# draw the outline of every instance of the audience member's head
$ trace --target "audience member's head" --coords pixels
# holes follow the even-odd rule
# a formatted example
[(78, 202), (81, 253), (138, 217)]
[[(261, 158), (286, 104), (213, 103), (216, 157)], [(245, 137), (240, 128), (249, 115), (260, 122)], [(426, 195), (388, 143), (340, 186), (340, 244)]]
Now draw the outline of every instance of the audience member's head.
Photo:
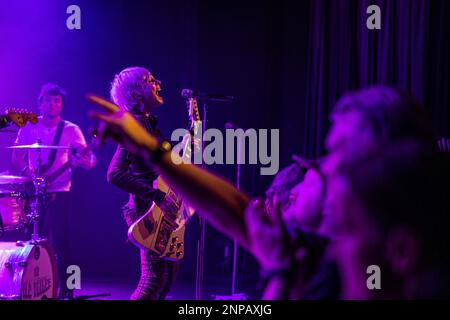
[(306, 231), (315, 231), (319, 228), (322, 218), (322, 207), (324, 200), (325, 192), (325, 185), (323, 177), (319, 169), (319, 165), (315, 161), (305, 160), (298, 157), (294, 157), (295, 163), (280, 172), (276, 177), (266, 193), (269, 208), (274, 203), (278, 203), (280, 209), (284, 220), (289, 226), (302, 229)]
[(413, 139), (427, 143), (434, 143), (434, 136), (428, 114), (415, 100), (412, 96), (400, 90), (384, 86), (375, 86), (346, 94), (337, 102), (331, 114), (332, 125), (326, 139), (326, 147), (329, 153), (325, 171), (327, 171), (348, 159), (352, 161), (357, 158), (364, 157), (378, 150), (390, 142), (403, 139)]
[(305, 170), (300, 166), (294, 163), (280, 171), (275, 177), (265, 194), (268, 201), (273, 202), (277, 202), (283, 214), (288, 208), (290, 204), (290, 195), (293, 188), (304, 180)]
[(292, 189), (290, 196), (290, 207), (285, 211), (286, 220), (291, 222), (294, 225), (306, 231), (310, 231), (317, 232), (322, 222), (323, 212), (323, 206), (326, 194), (325, 191), (326, 185), (324, 176), (321, 172), (319, 162), (311, 160), (307, 160), (294, 156), (294, 160), (305, 170), (304, 180)]
[[(432, 145), (423, 144), (415, 139), (395, 143), (385, 146), (382, 151), (365, 159), (356, 159), (354, 163), (347, 163), (329, 177), (327, 202), (334, 215), (339, 218), (341, 229), (340, 236), (333, 247), (342, 275), (344, 291), (344, 298), (427, 298), (440, 295), (439, 280), (445, 288), (448, 282), (432, 278), (446, 273), (448, 236), (446, 231), (449, 211), (448, 198), (448, 171), (436, 153)], [(381, 290), (369, 290), (367, 286), (367, 267), (375, 265), (380, 268)]]

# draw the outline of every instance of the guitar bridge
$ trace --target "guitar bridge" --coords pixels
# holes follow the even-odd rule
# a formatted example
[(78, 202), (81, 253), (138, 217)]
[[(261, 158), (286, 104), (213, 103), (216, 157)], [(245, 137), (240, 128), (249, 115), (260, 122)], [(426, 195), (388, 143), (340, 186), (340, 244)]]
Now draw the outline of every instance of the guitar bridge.
[(155, 248), (160, 254), (163, 254), (166, 250), (168, 244), (173, 231), (176, 229), (177, 225), (172, 221), (164, 217), (162, 221), (161, 222), (159, 231), (156, 239)]

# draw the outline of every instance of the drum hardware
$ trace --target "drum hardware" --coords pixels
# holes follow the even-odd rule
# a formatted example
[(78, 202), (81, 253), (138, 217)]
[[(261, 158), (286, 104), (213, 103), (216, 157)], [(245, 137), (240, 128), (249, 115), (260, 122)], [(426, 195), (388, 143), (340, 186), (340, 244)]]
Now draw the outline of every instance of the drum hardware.
[[(46, 188), (47, 184), (46, 177), (42, 175), (42, 160), (41, 151), (52, 149), (72, 149), (71, 147), (61, 146), (56, 146), (42, 145), (40, 138), (34, 144), (28, 145), (19, 145), (8, 147), (10, 149), (36, 150), (37, 154), (37, 167), (32, 173), (32, 177), (17, 176), (4, 174), (0, 175), (0, 237), (6, 231), (11, 231), (19, 229), (27, 223), (31, 223), (33, 227), (31, 240), (36, 241), (40, 239), (38, 233), (38, 222), (45, 204), (46, 194)], [(34, 198), (29, 200), (25, 191), (25, 186), (22, 184), (32, 182), (34, 189), (33, 194)]]
[(27, 177), (18, 176), (10, 175), (0, 175), (0, 185), (4, 185), (15, 184), (24, 183), (30, 181), (31, 179)]
[[(11, 300), (12, 299), (57, 299), (57, 286), (58, 280), (55, 256), (51, 247), (47, 240), (39, 238), (38, 229), (38, 224), (47, 199), (47, 177), (42, 174), (43, 167), (41, 154), (41, 150), (56, 149), (68, 150), (74, 148), (63, 146), (55, 146), (43, 145), (39, 139), (36, 143), (29, 145), (20, 145), (9, 147), (11, 149), (16, 149), (35, 150), (37, 153), (37, 168), (32, 172), (33, 178), (10, 176), (0, 176), (0, 185), (15, 184), (32, 181), (34, 188), (34, 197), (30, 202), (30, 213), (26, 215), (29, 223), (33, 225), (33, 230), (30, 241), (26, 242), (19, 241), (16, 243), (0, 243), (0, 300), (5, 299)], [(84, 300), (93, 298), (110, 296), (110, 293), (101, 293), (103, 294), (87, 295), (74, 298), (76, 300)], [(35, 271), (43, 268), (46, 272), (43, 277), (36, 276)], [(11, 278), (11, 270), (15, 274), (21, 275), (19, 280)], [(1, 256), (11, 254), (5, 263), (1, 265), (2, 260), (6, 260)], [(38, 289), (34, 287), (38, 282)], [(2, 270), (7, 269), (7, 274)]]
[[(31, 205), (30, 219), (32, 223), (33, 227), (33, 233), (31, 237), (31, 242), (36, 242), (39, 240), (38, 229), (38, 224), (40, 216), (40, 212), (44, 206), (44, 202), (46, 191), (46, 181), (45, 177), (40, 176), (41, 170), (42, 165), (41, 148), (36, 148), (38, 155), (37, 164), (37, 168), (34, 175), (33, 182), (35, 192), (34, 196), (34, 200)], [(40, 145), (39, 141), (35, 144)]]
[[(33, 178), (10, 176), (0, 176), (0, 185), (21, 183), (32, 181), (34, 188), (34, 198), (30, 200), (30, 212), (26, 215), (28, 222), (32, 224), (32, 233), (30, 241), (25, 242), (19, 241), (12, 243), (5, 242), (0, 244), (0, 300), (5, 299), (11, 300), (16, 299), (30, 300), (43, 299), (57, 299), (57, 285), (58, 281), (56, 263), (55, 257), (52, 249), (48, 241), (39, 237), (38, 226), (42, 211), (45, 207), (47, 181), (45, 176), (41, 173), (42, 163), (41, 151), (47, 149), (71, 149), (68, 147), (50, 146), (42, 145), (38, 140), (35, 144), (9, 147), (13, 149), (29, 149), (36, 150), (37, 154), (37, 168), (32, 172)], [(19, 198), (19, 193), (8, 192), (3, 194), (6, 201), (12, 201)], [(17, 212), (13, 212), (5, 217), (13, 216), (10, 220), (15, 220), (10, 224), (15, 224), (17, 219)], [(2, 194), (0, 194), (0, 200), (2, 200)]]
[[(44, 145), (40, 139), (37, 139), (37, 141), (30, 145), (19, 145), (7, 147), (10, 149), (16, 149), (35, 150), (37, 153), (37, 165), (34, 171), (32, 180), (34, 188), (34, 199), (30, 203), (30, 214), (27, 216), (29, 220), (33, 227), (33, 232), (31, 236), (31, 241), (34, 242), (38, 241), (40, 239), (38, 233), (38, 225), (41, 214), (40, 214), (45, 207), (45, 202), (47, 195), (46, 189), (47, 187), (47, 181), (46, 177), (42, 173), (42, 168), (43, 166), (41, 152), (43, 150), (50, 150), (54, 149), (61, 150), (66, 150), (73, 149), (72, 147), (64, 146)], [(23, 177), (25, 181), (30, 181), (30, 178)], [(16, 181), (19, 179), (11, 178), (12, 180)], [(6, 177), (4, 180), (7, 181)]]
[(34, 149), (39, 151), (42, 150), (47, 149), (45, 150), (54, 149), (59, 149), (63, 150), (66, 149), (73, 149), (72, 147), (66, 146), (61, 146), (47, 145), (43, 145), (39, 140), (35, 143), (30, 145), (19, 145), (7, 147), (7, 148), (12, 149)]
[(24, 226), (26, 218), (26, 200), (25, 196), (23, 192), (12, 191), (8, 192), (2, 191), (0, 194), (0, 236), (6, 231), (11, 231), (19, 229)]

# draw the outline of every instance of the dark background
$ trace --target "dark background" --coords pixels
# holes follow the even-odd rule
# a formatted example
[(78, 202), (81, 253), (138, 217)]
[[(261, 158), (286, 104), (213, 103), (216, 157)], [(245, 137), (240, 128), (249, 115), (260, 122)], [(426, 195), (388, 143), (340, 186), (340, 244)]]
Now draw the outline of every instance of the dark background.
[[(280, 167), (288, 166), (292, 153), (314, 158), (323, 154), (323, 140), (329, 125), (329, 111), (337, 98), (347, 91), (376, 83), (392, 84), (409, 90), (430, 110), (438, 135), (449, 135), (450, 43), (450, 5), (448, 1), (400, 0), (371, 1), (363, 0), (259, 1), (201, 1), (197, 0), (173, 1), (4, 1), (0, 1), (0, 109), (10, 106), (23, 107), (37, 111), (37, 97), (41, 85), (52, 81), (66, 89), (68, 102), (62, 117), (80, 125), (87, 136), (88, 128), (96, 126), (86, 115), (91, 106), (82, 98), (87, 91), (108, 97), (109, 86), (115, 74), (127, 66), (135, 65), (147, 67), (162, 83), (165, 105), (157, 111), (162, 131), (169, 137), (173, 129), (186, 126), (187, 120), (184, 101), (180, 96), (180, 89), (189, 88), (237, 96), (234, 104), (210, 104), (207, 127), (222, 129), (228, 120), (244, 128), (280, 128)], [(106, 170), (115, 148), (111, 143), (97, 151), (98, 165), (93, 171), (78, 171), (74, 174), (73, 243), (77, 263), (81, 266), (83, 277), (128, 282), (138, 279), (138, 251), (126, 242), (126, 227), (120, 215), (120, 208), (126, 201), (127, 195), (106, 182)], [(231, 289), (232, 241), (207, 227), (205, 267), (205, 287), (209, 288), (208, 294), (229, 294)], [(195, 218), (188, 228), (186, 253), (177, 286), (184, 286), (189, 294), (194, 295), (196, 243), (198, 224)], [(258, 271), (254, 260), (241, 250), (239, 257), (238, 291), (246, 291), (254, 296)], [(241, 187), (253, 196), (263, 194), (273, 177), (259, 175), (259, 166), (242, 166)], [(11, 153), (3, 147), (14, 144), (15, 133), (0, 133), (0, 171), (9, 170)], [(382, 14), (382, 30), (366, 29), (366, 8), (371, 4), (379, 4)], [(67, 30), (66, 25), (66, 9), (72, 3), (81, 7), (81, 30)], [(234, 182), (236, 168), (233, 164), (210, 168)]]

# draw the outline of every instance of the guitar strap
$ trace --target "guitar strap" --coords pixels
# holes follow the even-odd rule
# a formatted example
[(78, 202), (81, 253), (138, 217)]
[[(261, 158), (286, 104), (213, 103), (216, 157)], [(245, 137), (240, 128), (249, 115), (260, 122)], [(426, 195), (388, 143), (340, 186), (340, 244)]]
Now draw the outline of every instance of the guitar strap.
[[(58, 124), (52, 145), (54, 146), (58, 146), (60, 142), (63, 130), (65, 125), (65, 121), (61, 119), (59, 123)], [(45, 172), (51, 168), (51, 167), (54, 163), (56, 158), (56, 154), (58, 150), (59, 149), (52, 149), (49, 154), (48, 160), (47, 164), (43, 165), (42, 170), (42, 172)]]

